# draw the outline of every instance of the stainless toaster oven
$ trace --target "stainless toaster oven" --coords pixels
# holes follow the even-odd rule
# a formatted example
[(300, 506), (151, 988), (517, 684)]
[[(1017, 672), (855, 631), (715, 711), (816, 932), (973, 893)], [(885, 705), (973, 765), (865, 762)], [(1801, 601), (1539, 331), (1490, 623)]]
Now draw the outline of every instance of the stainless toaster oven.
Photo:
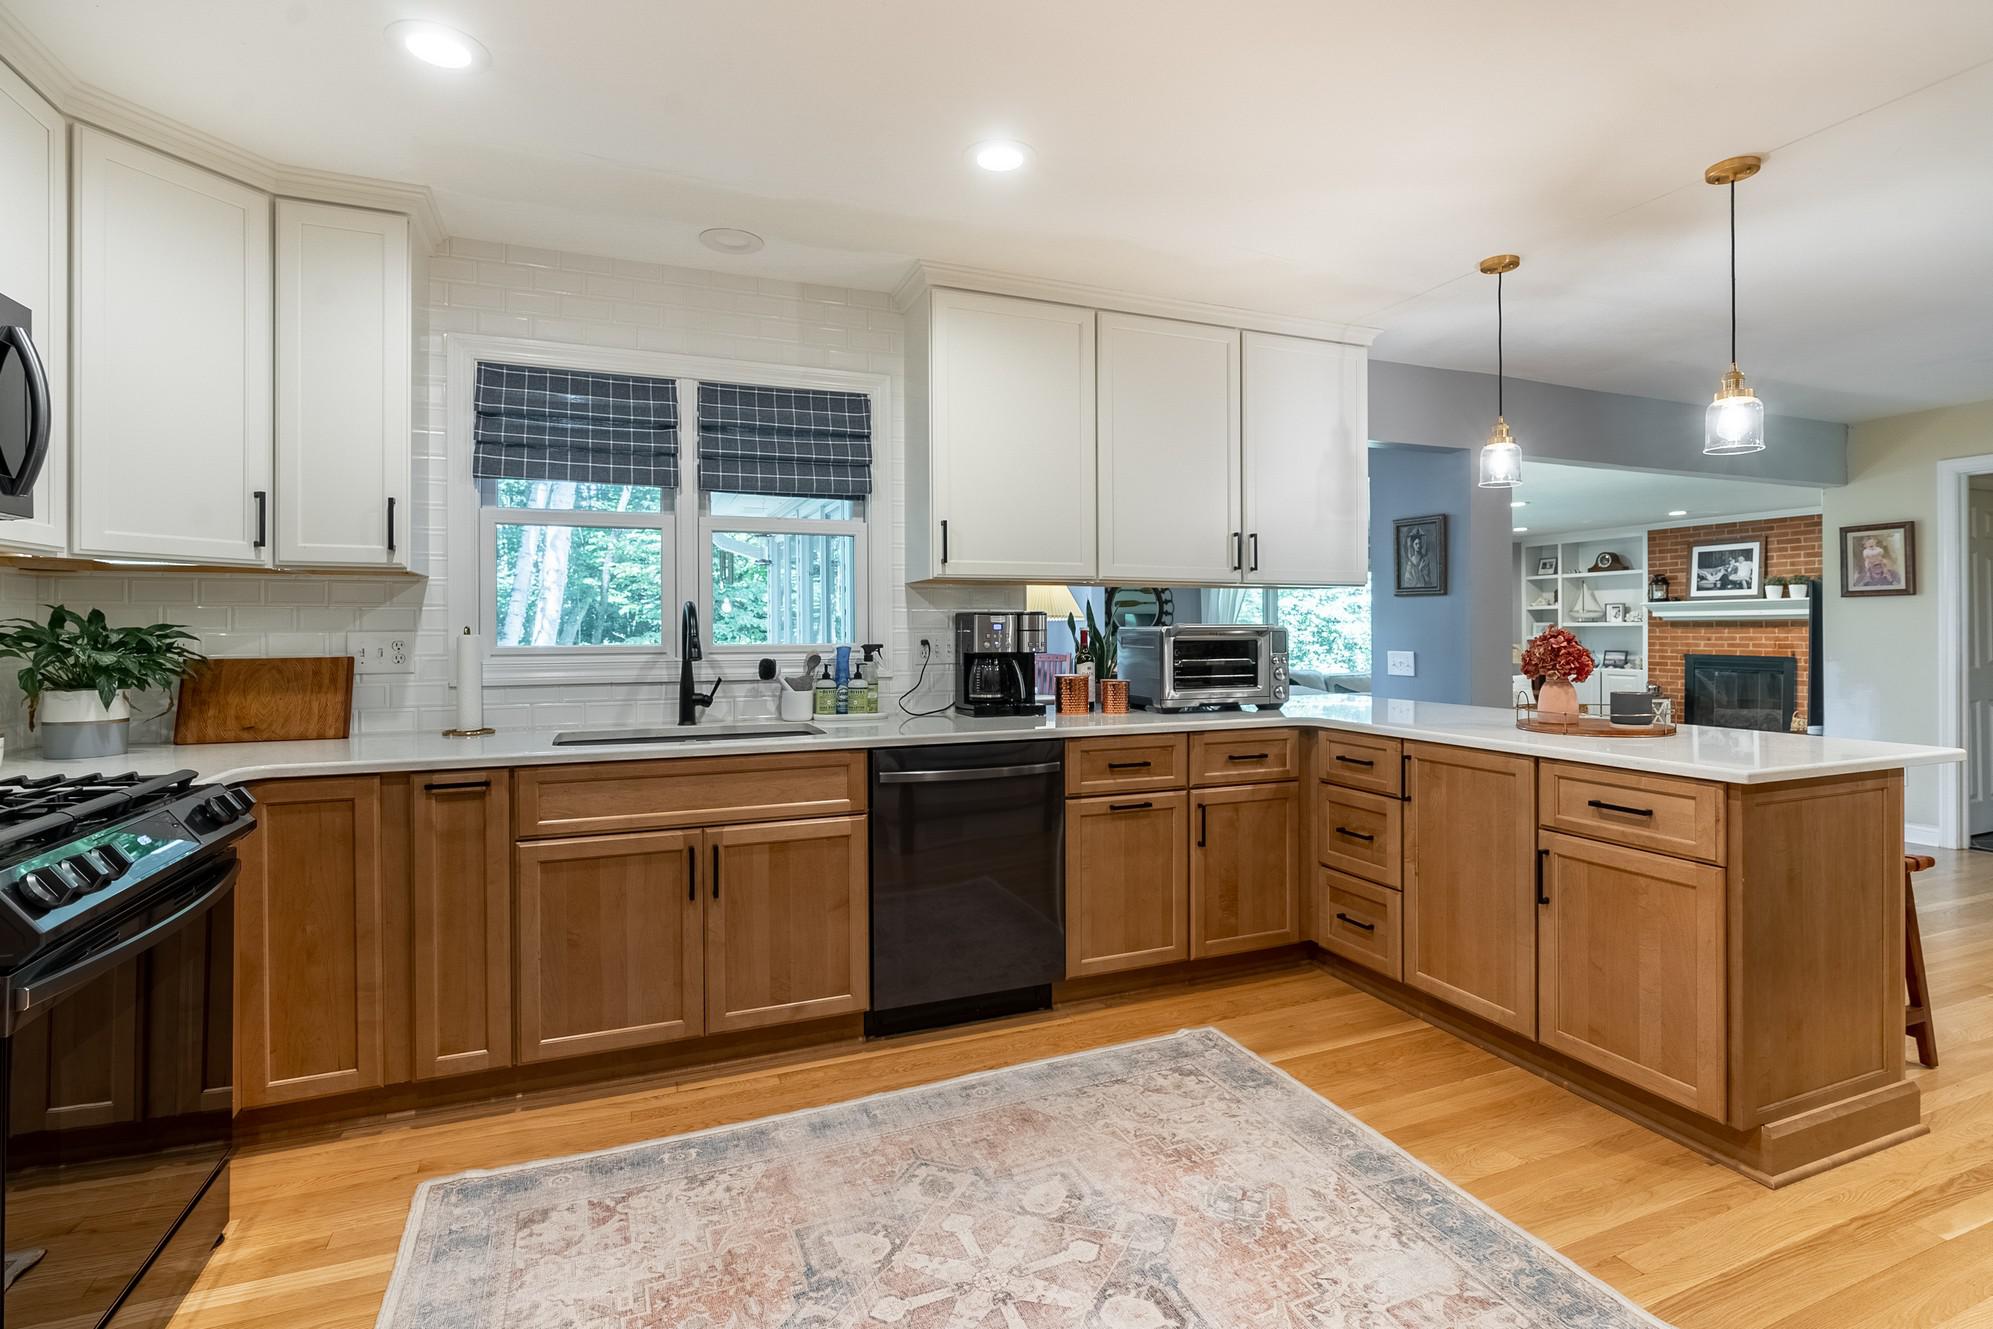
[(1123, 627), (1118, 634), (1118, 674), (1129, 683), (1131, 704), (1159, 711), (1284, 705), (1288, 697), (1288, 634), (1284, 628), (1249, 625), (1174, 625), (1163, 627)]

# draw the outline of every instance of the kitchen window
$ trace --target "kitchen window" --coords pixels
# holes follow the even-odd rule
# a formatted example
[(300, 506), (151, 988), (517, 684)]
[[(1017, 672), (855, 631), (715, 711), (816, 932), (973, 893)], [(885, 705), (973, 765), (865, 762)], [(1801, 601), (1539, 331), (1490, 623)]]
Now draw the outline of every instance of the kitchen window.
[(1299, 684), (1324, 690), (1352, 689), (1358, 679), (1367, 680), (1371, 673), (1371, 588), (1368, 582), (1361, 586), (1301, 588), (1207, 588), (1202, 592), (1204, 617), (1211, 622), (1264, 623), (1287, 628), (1289, 635), (1289, 670)]

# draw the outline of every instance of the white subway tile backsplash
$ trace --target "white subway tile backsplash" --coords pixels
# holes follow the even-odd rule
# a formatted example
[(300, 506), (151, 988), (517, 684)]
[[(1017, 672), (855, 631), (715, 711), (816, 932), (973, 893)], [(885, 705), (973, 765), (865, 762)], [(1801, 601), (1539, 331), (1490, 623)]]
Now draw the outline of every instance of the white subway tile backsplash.
[(263, 602), (263, 579), (259, 576), (249, 575), (237, 578), (203, 577), (198, 586), (198, 603), (207, 605), (259, 604)]

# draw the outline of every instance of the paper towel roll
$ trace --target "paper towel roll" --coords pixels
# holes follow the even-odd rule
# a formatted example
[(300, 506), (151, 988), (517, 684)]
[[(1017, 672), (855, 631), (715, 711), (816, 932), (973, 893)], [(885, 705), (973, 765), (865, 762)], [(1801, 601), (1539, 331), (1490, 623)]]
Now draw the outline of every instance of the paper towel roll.
[(483, 728), (481, 661), (483, 653), (482, 637), (466, 629), (458, 638), (455, 664), (457, 720), (456, 727), (461, 730), (475, 730)]

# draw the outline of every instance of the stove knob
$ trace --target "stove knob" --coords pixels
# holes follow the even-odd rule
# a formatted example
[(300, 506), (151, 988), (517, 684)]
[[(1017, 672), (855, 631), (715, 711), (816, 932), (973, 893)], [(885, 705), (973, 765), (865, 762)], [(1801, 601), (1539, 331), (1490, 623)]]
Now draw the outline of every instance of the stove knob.
[(43, 911), (59, 907), (68, 897), (68, 885), (53, 869), (45, 867), (32, 870), (21, 877), (15, 885), (15, 893), (34, 910)]
[(107, 866), (113, 877), (122, 876), (133, 864), (132, 858), (116, 845), (107, 843), (99, 846), (94, 851), (96, 857)]
[(225, 791), (225, 796), (231, 800), (238, 813), (246, 814), (257, 804), (254, 796), (246, 788), (238, 786)]
[(216, 826), (224, 826), (238, 819), (242, 813), (224, 791), (211, 797), (203, 804)]
[(60, 864), (81, 882), (80, 893), (88, 893), (99, 889), (108, 882), (112, 874), (94, 855), (86, 851), (63, 859)]

